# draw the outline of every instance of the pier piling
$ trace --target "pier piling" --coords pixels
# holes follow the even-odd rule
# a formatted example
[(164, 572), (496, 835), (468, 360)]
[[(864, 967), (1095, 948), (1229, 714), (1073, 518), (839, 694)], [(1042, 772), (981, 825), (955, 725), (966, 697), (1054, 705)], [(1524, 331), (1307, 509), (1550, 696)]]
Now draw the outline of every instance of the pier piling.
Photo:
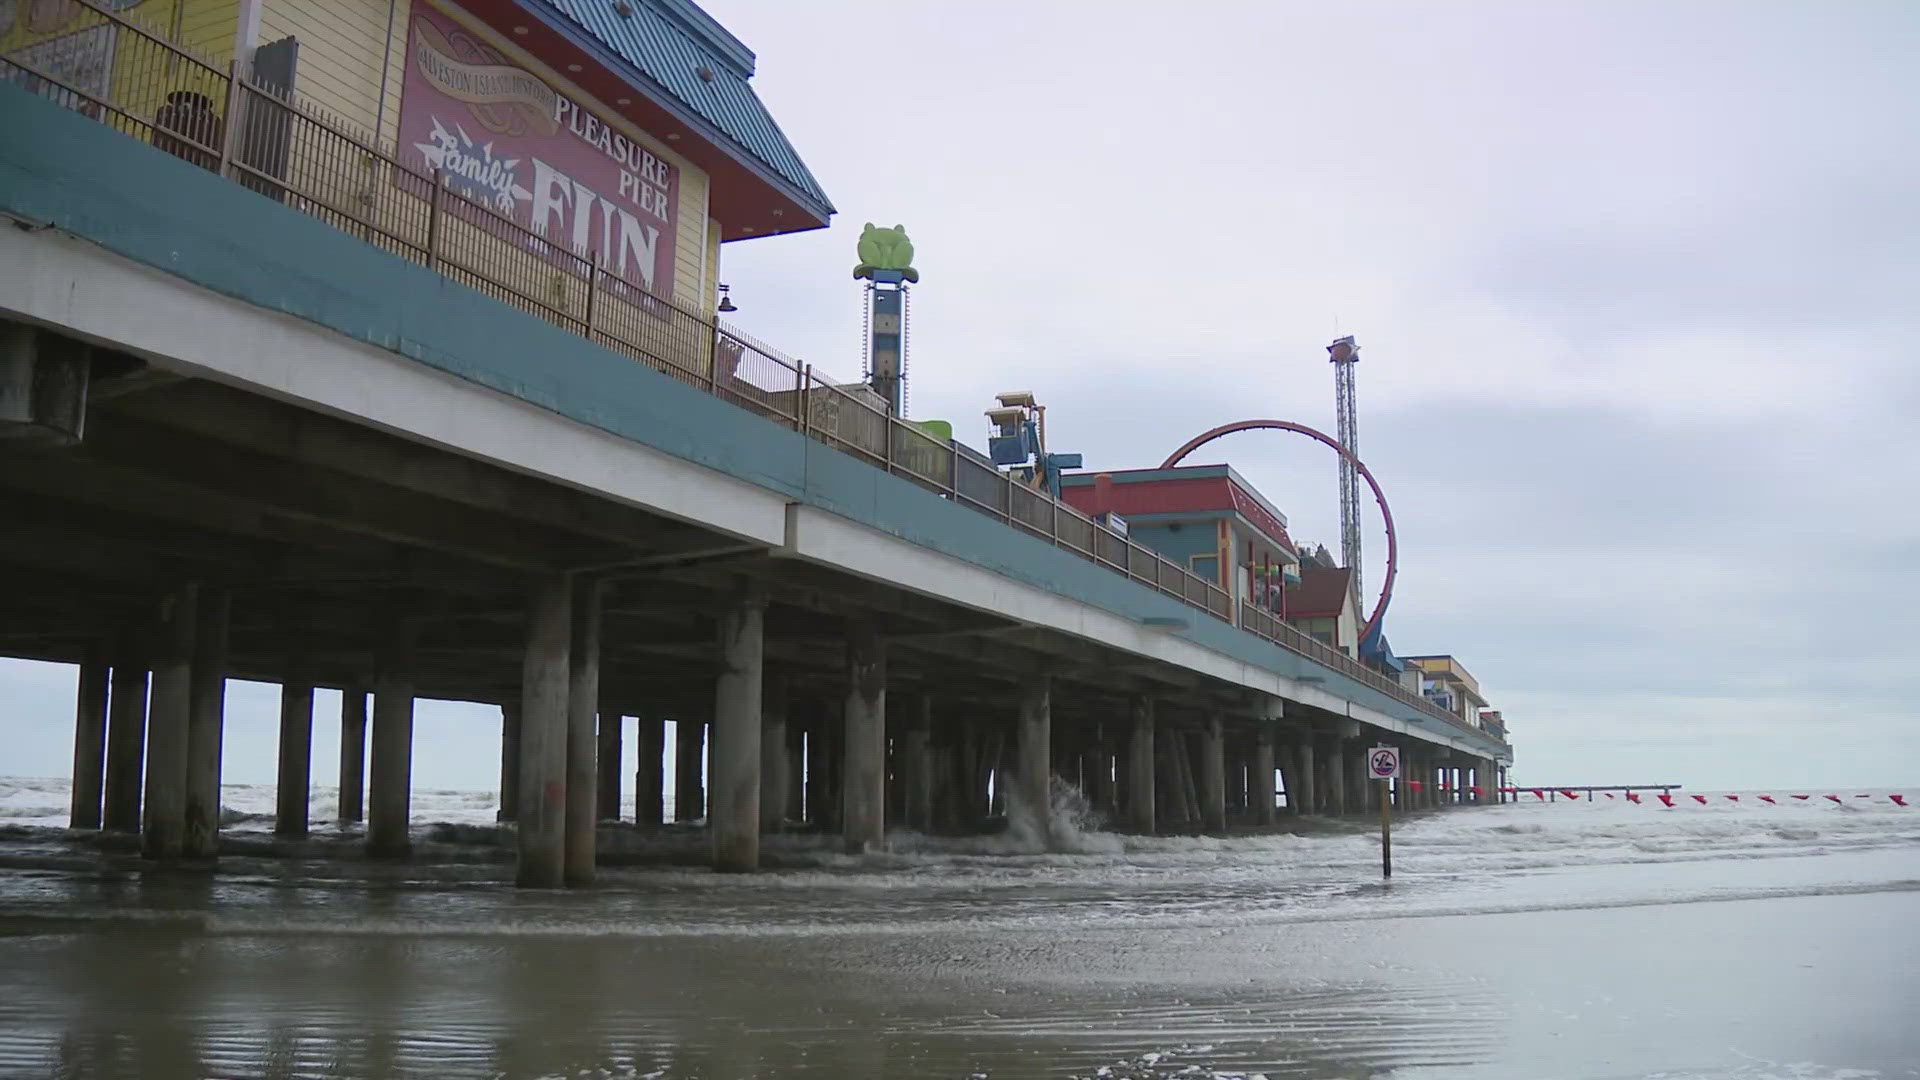
[(370, 858), (405, 859), (410, 855), (410, 793), (414, 711), (414, 626), (396, 612), (388, 612), (376, 658), (373, 694), (366, 845)]
[(98, 641), (88, 642), (77, 676), (73, 768), (70, 796), (69, 827), (76, 829), (97, 829), (101, 827), (103, 780), (105, 767), (110, 670), (104, 650)]
[(714, 866), (720, 872), (749, 872), (759, 866), (762, 754), (765, 592), (743, 583), (737, 592), (725, 600), (720, 619), (717, 647), (721, 667), (715, 686), (709, 820)]
[(567, 740), (571, 678), (572, 584), (564, 574), (551, 574), (536, 583), (531, 590), (522, 679), (519, 796), (517, 808), (518, 840), (517, 883), (523, 887), (558, 888), (565, 882)]

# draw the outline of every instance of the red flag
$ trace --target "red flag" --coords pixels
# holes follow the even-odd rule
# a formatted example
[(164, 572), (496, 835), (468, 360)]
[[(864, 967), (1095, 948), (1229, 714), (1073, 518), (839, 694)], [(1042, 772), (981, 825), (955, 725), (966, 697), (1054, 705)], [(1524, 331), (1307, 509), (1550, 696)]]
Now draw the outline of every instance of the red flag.
[(1696, 794), (1690, 796), (1697, 802), (1702, 805), (1706, 804), (1708, 800), (1704, 795)]
[(1576, 793), (1562, 789), (1559, 793), (1570, 800), (1577, 800), (1578, 797)]
[(1536, 798), (1542, 801), (1546, 801), (1546, 795), (1542, 789), (1532, 789), (1532, 793), (1535, 794)]
[(1411, 789), (1416, 792), (1421, 790), (1423, 786), (1422, 782), (1417, 780), (1409, 780), (1408, 783)]
[(1797, 794), (1792, 796), (1792, 798), (1802, 801), (1808, 800), (1811, 796), (1804, 794)]
[(1605, 797), (1611, 800), (1615, 798), (1615, 794), (1611, 792), (1604, 793)]
[(1738, 802), (1740, 797), (1736, 794), (1729, 794), (1724, 797), (1731, 802)]
[(1468, 791), (1476, 798), (1482, 797), (1483, 789), (1477, 785), (1473, 785), (1468, 788)]
[(1641, 796), (1637, 793), (1631, 792), (1627, 792), (1625, 797), (1629, 801), (1635, 804), (1639, 804), (1641, 801)]
[(1758, 798), (1762, 801), (1771, 805), (1777, 805), (1775, 799), (1769, 795), (1760, 795)]
[(1824, 797), (1832, 801), (1837, 804), (1841, 804), (1841, 800), (1837, 795), (1829, 794)]
[(1898, 806), (1905, 807), (1907, 802), (1902, 794), (1890, 794), (1889, 799)]
[(1670, 808), (1673, 806), (1673, 798), (1670, 794), (1662, 793), (1657, 796), (1665, 807)]

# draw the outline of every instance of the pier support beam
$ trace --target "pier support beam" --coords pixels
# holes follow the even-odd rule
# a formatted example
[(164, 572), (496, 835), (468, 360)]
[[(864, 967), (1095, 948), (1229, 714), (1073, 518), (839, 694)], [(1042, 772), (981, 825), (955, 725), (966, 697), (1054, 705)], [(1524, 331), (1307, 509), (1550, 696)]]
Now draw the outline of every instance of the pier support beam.
[(1156, 746), (1154, 704), (1151, 698), (1135, 697), (1130, 702), (1131, 730), (1127, 757), (1128, 771), (1127, 782), (1128, 822), (1135, 831), (1144, 835), (1152, 835), (1156, 830), (1155, 751)]
[(1052, 771), (1051, 678), (1045, 675), (1033, 676), (1020, 695), (1016, 736), (1018, 773), (1016, 781), (1017, 800), (1031, 817), (1036, 838), (1047, 850), (1053, 847), (1053, 830), (1050, 782)]
[(596, 794), (601, 643), (601, 581), (581, 573), (573, 581), (570, 639), (568, 644), (569, 676), (566, 739), (564, 754), (564, 881), (569, 886), (591, 885), (595, 878), (598, 802)]
[(1347, 802), (1346, 779), (1346, 764), (1342, 739), (1335, 738), (1329, 741), (1326, 747), (1324, 774), (1327, 783), (1326, 798), (1326, 807), (1329, 814), (1340, 815), (1348, 813), (1351, 809)]
[[(1296, 766), (1288, 780), (1298, 783), (1299, 814), (1318, 814), (1323, 810), (1319, 801), (1315, 773), (1315, 757), (1311, 738), (1302, 736), (1296, 744)], [(1289, 803), (1294, 801), (1295, 792), (1289, 787)]]
[(517, 820), (518, 813), (522, 749), (522, 705), (518, 701), (501, 704), (501, 760), (499, 790), (499, 804), (495, 820), (503, 823)]
[(104, 650), (98, 642), (90, 642), (78, 671), (76, 691), (75, 734), (70, 800), (69, 827), (75, 829), (99, 829), (102, 821), (102, 797), (106, 747), (110, 671)]
[(621, 816), (623, 740), (624, 717), (617, 706), (604, 702), (598, 714), (596, 758), (597, 768), (595, 787), (597, 807), (596, 814), (600, 820), (619, 820)]
[(660, 826), (664, 819), (664, 780), (665, 722), (655, 709), (649, 708), (637, 714), (637, 760), (635, 778), (636, 826)]
[(232, 597), (226, 589), (203, 588), (198, 602), (189, 727), (187, 781), (183, 854), (189, 858), (212, 859), (218, 854), (225, 690), (228, 662), (228, 630)]
[(683, 715), (676, 721), (676, 738), (674, 819), (677, 824), (698, 820), (706, 815), (706, 795), (704, 787), (703, 766), (706, 755), (706, 728), (704, 720), (687, 718)]
[(1276, 818), (1276, 802), (1274, 737), (1272, 732), (1263, 728), (1257, 735), (1254, 749), (1250, 790), (1254, 821), (1261, 826), (1272, 826)]
[(131, 833), (140, 832), (148, 705), (148, 663), (141, 631), (126, 631), (116, 640), (111, 675), (106, 768), (104, 777), (102, 825), (105, 830)]
[(741, 583), (734, 594), (727, 597), (720, 615), (717, 647), (721, 671), (716, 681), (710, 771), (709, 821), (715, 870), (722, 872), (752, 872), (759, 867), (761, 798), (764, 659), (764, 618), (767, 601), (763, 587)]
[(1199, 778), (1200, 825), (1204, 831), (1218, 833), (1225, 832), (1227, 800), (1226, 779), (1226, 749), (1223, 722), (1218, 715), (1209, 715), (1203, 719), (1199, 742), (1200, 749)]
[(410, 854), (411, 769), (414, 717), (414, 625), (397, 611), (388, 611), (376, 658), (374, 682), (366, 842), (368, 856), (379, 859), (406, 859)]
[(883, 850), (885, 837), (885, 725), (886, 669), (885, 646), (872, 623), (855, 618), (847, 624), (848, 691), (844, 708), (844, 771), (842, 777), (842, 827), (847, 853), (858, 854)]
[(309, 811), (314, 688), (304, 658), (296, 653), (287, 657), (281, 686), (276, 791), (275, 835), (304, 839), (309, 833)]
[(933, 698), (930, 693), (923, 693), (909, 703), (908, 714), (900, 748), (902, 782), (905, 789), (905, 825), (924, 834), (933, 830), (935, 774), (930, 744)]
[(759, 779), (760, 786), (759, 807), (760, 829), (763, 835), (780, 831), (786, 819), (792, 770), (790, 766), (788, 740), (788, 717), (789, 707), (786, 680), (781, 674), (764, 674), (761, 695), (760, 754)]
[(184, 849), (186, 794), (195, 632), (197, 625), (198, 587), (190, 583), (173, 588), (162, 600), (153, 669), (147, 744), (144, 812), (142, 819), (142, 855), (149, 860), (179, 859)]
[(569, 694), (571, 679), (572, 583), (565, 574), (551, 574), (536, 583), (531, 591), (522, 678), (520, 799), (517, 808), (518, 836), (517, 884), (522, 887), (557, 888), (565, 883), (566, 788)]
[(337, 820), (341, 824), (360, 822), (363, 818), (367, 732), (368, 728), (367, 689), (354, 684), (343, 689), (341, 703), (338, 796)]

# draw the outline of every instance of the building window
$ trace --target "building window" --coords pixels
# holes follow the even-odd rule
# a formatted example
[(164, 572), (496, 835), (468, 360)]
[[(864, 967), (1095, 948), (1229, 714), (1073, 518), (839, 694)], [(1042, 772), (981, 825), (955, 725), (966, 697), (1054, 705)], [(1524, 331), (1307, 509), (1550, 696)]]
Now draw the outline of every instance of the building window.
[(1189, 560), (1189, 567), (1191, 572), (1199, 577), (1218, 583), (1218, 555), (1192, 555)]

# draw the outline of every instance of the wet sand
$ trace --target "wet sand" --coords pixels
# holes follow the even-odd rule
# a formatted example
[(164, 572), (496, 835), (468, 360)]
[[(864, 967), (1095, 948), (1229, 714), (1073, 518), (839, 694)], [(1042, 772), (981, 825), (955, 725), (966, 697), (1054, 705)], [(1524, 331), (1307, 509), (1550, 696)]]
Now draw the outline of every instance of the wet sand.
[(217, 872), (160, 872), (38, 832), (0, 843), (0, 1076), (948, 1077), (1148, 1076), (1841, 1078), (1920, 1077), (1920, 819), (1707, 817), (1616, 820), (1585, 809), (1455, 811), (1405, 825), (1405, 867), (1390, 888), (1365, 872), (1366, 838), (1357, 831), (1234, 841), (1091, 842), (1100, 853), (1040, 857), (938, 849), (865, 862), (819, 856), (816, 866), (745, 879), (650, 867), (614, 870), (590, 893), (518, 893), (483, 859), (407, 868), (229, 856)]

